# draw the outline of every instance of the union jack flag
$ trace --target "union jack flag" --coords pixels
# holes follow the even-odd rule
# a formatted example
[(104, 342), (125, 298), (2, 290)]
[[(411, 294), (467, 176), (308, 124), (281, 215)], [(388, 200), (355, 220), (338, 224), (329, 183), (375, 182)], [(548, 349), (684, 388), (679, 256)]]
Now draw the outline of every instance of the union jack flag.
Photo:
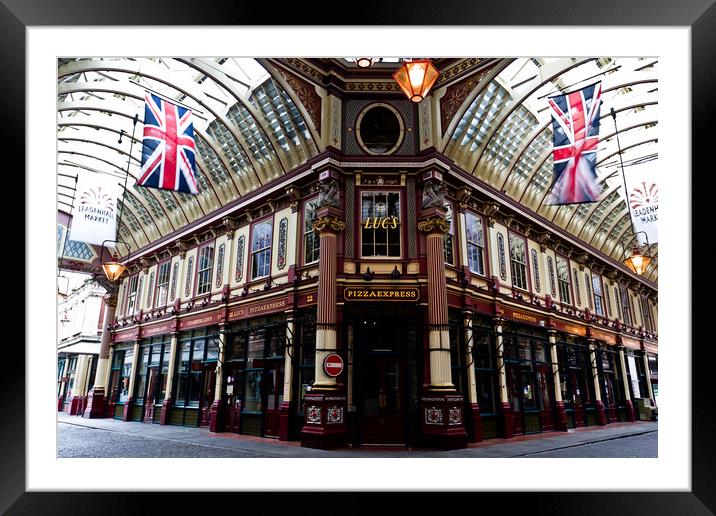
[(197, 194), (198, 190), (195, 175), (195, 143), (190, 110), (147, 92), (145, 96), (145, 110), (141, 173), (136, 185)]
[(601, 191), (596, 179), (596, 154), (600, 121), (601, 82), (571, 93), (547, 98), (552, 109), (554, 180), (550, 194), (546, 202), (553, 205), (595, 202)]

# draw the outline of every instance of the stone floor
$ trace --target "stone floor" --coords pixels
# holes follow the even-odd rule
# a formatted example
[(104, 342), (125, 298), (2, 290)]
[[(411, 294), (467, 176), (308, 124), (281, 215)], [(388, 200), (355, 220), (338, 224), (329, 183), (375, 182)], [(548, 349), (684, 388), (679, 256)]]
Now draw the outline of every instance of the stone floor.
[(203, 458), (226, 457), (257, 457), (280, 458), (303, 457), (388, 457), (397, 458), (420, 457), (470, 457), (475, 458), (536, 457), (658, 457), (658, 422), (615, 423), (604, 427), (585, 427), (564, 432), (550, 432), (506, 439), (491, 439), (478, 443), (471, 443), (467, 449), (447, 451), (376, 446), (333, 450), (318, 450), (301, 447), (298, 441), (286, 441), (227, 433), (210, 433), (207, 428), (195, 428), (176, 426), (163, 426), (138, 422), (123, 422), (112, 419), (89, 419), (58, 412), (57, 457), (182, 457)]

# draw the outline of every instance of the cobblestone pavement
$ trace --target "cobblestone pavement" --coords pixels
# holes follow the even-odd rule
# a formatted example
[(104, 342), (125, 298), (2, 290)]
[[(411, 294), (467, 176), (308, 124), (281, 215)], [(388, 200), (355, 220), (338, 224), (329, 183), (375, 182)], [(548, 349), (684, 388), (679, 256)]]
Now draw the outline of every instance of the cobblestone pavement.
[(117, 457), (140, 458), (156, 457), (217, 458), (225, 457), (246, 458), (260, 457), (275, 458), (306, 457), (387, 457), (396, 458), (419, 457), (489, 457), (493, 458), (510, 457), (544, 458), (549, 457), (658, 457), (658, 423), (652, 422), (617, 423), (603, 427), (590, 427), (562, 432), (551, 432), (507, 439), (492, 439), (470, 445), (467, 449), (447, 451), (385, 447), (348, 448), (328, 451), (300, 447), (300, 443), (226, 433), (210, 433), (207, 428), (193, 428), (118, 421), (111, 419), (90, 419), (58, 413), (58, 457), (98, 457), (113, 458)]

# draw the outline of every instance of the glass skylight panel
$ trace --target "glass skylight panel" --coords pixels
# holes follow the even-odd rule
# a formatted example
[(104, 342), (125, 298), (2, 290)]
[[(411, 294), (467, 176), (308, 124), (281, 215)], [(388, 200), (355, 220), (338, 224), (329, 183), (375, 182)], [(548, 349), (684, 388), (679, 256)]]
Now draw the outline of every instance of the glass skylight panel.
[[(256, 186), (249, 169), (248, 159), (243, 152), (238, 143), (231, 133), (221, 124), (214, 120), (207, 129), (207, 134), (216, 140), (221, 146), (227, 161), (232, 168), (234, 172), (241, 180), (244, 184), (245, 190), (251, 190)], [(221, 176), (221, 181), (228, 181), (228, 176)], [(222, 166), (222, 173), (224, 171)]]

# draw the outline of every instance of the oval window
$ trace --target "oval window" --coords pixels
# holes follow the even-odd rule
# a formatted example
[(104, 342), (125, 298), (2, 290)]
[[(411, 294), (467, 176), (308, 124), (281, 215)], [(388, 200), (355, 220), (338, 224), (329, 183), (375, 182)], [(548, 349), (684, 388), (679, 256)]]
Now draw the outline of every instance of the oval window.
[(357, 124), (358, 128), (357, 134), (359, 143), (368, 154), (389, 154), (396, 150), (402, 141), (403, 133), (403, 126), (402, 119), (394, 108), (385, 104), (374, 104), (365, 109), (358, 118)]

